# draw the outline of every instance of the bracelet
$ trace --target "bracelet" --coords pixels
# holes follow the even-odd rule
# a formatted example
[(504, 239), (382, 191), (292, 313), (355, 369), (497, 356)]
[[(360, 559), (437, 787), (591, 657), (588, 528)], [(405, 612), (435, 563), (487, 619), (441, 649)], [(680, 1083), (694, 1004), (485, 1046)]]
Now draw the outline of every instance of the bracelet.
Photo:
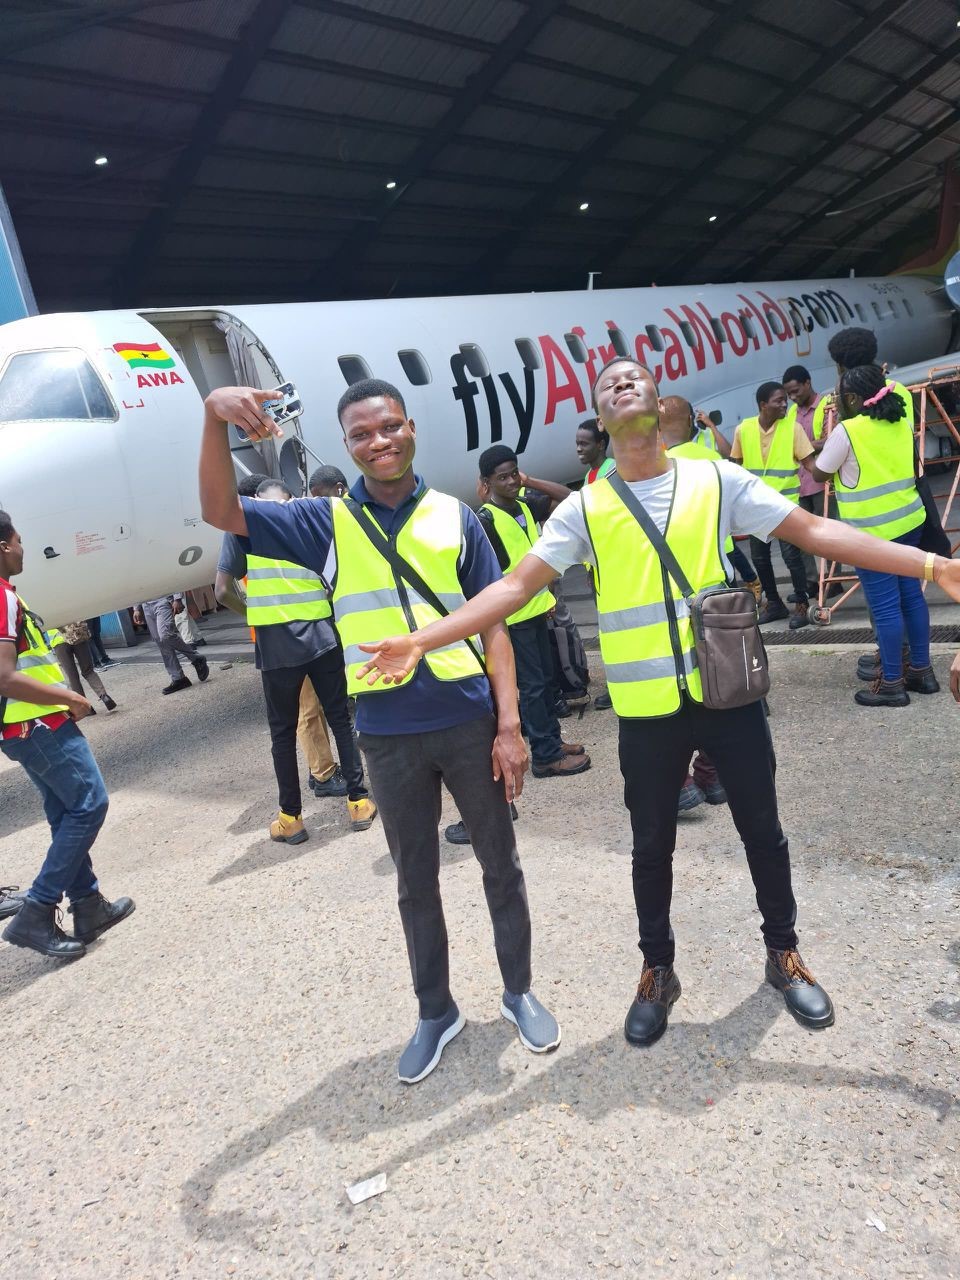
[(924, 566), (924, 579), (929, 582), (934, 581), (934, 575), (935, 553), (928, 552), (925, 559)]

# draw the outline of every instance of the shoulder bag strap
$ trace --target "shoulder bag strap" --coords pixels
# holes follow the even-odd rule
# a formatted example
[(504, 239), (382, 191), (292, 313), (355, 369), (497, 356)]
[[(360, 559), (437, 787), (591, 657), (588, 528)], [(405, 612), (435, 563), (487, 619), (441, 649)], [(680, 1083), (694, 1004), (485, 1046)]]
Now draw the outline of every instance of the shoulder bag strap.
[(606, 479), (628, 510), (635, 518), (658, 555), (659, 559), (686, 599), (690, 600), (695, 594), (691, 585), (668, 543), (643, 505), (618, 473), (613, 473)]
[[(343, 498), (344, 504), (375, 548), (389, 564), (397, 576), (401, 578), (416, 591), (441, 616), (448, 616), (450, 611), (417, 571), (398, 552), (395, 546), (383, 533), (362, 507), (353, 498)], [(465, 642), (480, 666), (482, 671), (486, 671), (484, 658), (469, 636)]]

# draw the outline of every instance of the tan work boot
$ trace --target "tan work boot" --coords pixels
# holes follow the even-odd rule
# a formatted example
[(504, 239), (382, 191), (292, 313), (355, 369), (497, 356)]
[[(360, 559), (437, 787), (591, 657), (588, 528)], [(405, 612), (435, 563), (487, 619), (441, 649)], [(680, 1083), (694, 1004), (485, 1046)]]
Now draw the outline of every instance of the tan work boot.
[(348, 800), (347, 805), (352, 831), (363, 831), (371, 827), (378, 813), (377, 807), (371, 799), (365, 797), (358, 800)]
[(280, 811), (277, 818), (271, 823), (269, 832), (271, 840), (281, 842), (296, 844), (303, 842), (309, 837), (304, 825), (301, 816), (292, 816)]

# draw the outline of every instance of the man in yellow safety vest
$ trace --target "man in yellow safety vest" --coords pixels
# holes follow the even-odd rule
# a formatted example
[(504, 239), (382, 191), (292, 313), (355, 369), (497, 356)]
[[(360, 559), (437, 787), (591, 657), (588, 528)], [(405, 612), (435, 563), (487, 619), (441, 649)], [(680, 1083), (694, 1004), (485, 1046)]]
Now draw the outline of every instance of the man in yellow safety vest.
[[(93, 711), (87, 699), (62, 683), (62, 672), (44, 635), (42, 623), (29, 611), (9, 581), (23, 570), (24, 547), (8, 513), (0, 511), (0, 753), (20, 765), (41, 794), (53, 837), (40, 871), (2, 935), (6, 941), (56, 959), (71, 960), (84, 955), (88, 943), (135, 911), (134, 901), (126, 897), (109, 902), (100, 891), (89, 853), (106, 818), (108, 794), (91, 748), (75, 723)], [(74, 925), (72, 937), (60, 928), (57, 919), (58, 905), (66, 893)]]
[(222, 388), (208, 395), (200, 457), (200, 492), (203, 517), (217, 527), (248, 538), (252, 553), (308, 566), (330, 582), (335, 619), (344, 650), (350, 692), (356, 695), (357, 727), (398, 878), (399, 906), (419, 1008), (417, 1027), (398, 1064), (398, 1079), (413, 1084), (434, 1071), (447, 1044), (463, 1029), (464, 1019), (450, 991), (448, 945), (439, 885), (439, 822), (441, 783), (448, 787), (468, 828), (483, 881), (504, 988), (499, 1008), (531, 1052), (548, 1052), (560, 1043), (560, 1027), (531, 991), (531, 931), (525, 884), (516, 849), (509, 802), (520, 792), (528, 756), (521, 736), (512, 646), (500, 621), (430, 655), (397, 684), (372, 688), (359, 676), (366, 663), (359, 642), (427, 625), (501, 577), (494, 553), (474, 513), (453, 497), (428, 488), (413, 469), (417, 433), (400, 391), (389, 383), (368, 378), (347, 388), (336, 409), (346, 448), (361, 475), (346, 498), (315, 498), (276, 503), (238, 499), (226, 424), (233, 421), (254, 441), (281, 433), (262, 405), (273, 393), (245, 388)]
[[(731, 461), (739, 462), (774, 492), (796, 504), (800, 494), (799, 465), (809, 469), (814, 450), (799, 424), (787, 415), (787, 395), (782, 383), (766, 382), (756, 390), (758, 415), (745, 419), (737, 426), (731, 448)], [(802, 551), (784, 539), (780, 539), (780, 550), (792, 581), (795, 610), (791, 617), (779, 594), (768, 541), (751, 534), (751, 556), (766, 598), (766, 604), (758, 616), (761, 624), (790, 617), (789, 628), (793, 630), (808, 625), (808, 584)]]
[(722, 583), (726, 574), (720, 551), (731, 532), (782, 537), (813, 553), (869, 568), (934, 579), (955, 599), (960, 599), (960, 563), (866, 536), (839, 522), (814, 517), (743, 469), (726, 463), (666, 457), (658, 436), (659, 399), (652, 373), (633, 359), (618, 358), (601, 369), (593, 390), (599, 418), (612, 440), (617, 472), (565, 500), (547, 522), (542, 537), (515, 570), (452, 614), (418, 630), (368, 644), (367, 680), (402, 681), (421, 659), (515, 612), (569, 565), (588, 559), (596, 567), (601, 648), (620, 731), (620, 763), (633, 830), (633, 884), (644, 964), (640, 984), (626, 1018), (625, 1035), (633, 1044), (652, 1044), (666, 1029), (669, 1010), (680, 994), (670, 917), (678, 796), (693, 750), (706, 748), (717, 769), (747, 854), (767, 949), (766, 976), (800, 1024), (819, 1029), (833, 1024), (833, 1003), (798, 955), (788, 847), (778, 819), (772, 745), (761, 701), (723, 711), (705, 707), (690, 610), (628, 504), (641, 504), (680, 564), (694, 592)]

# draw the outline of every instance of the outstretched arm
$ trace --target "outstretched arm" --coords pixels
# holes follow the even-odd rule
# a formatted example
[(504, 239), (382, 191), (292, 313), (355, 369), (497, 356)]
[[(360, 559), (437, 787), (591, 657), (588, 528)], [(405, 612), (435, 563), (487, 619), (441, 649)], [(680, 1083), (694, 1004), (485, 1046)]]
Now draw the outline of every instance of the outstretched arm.
[[(773, 531), (772, 535), (790, 542), (814, 555), (830, 560), (871, 570), (920, 579), (924, 578), (928, 554), (918, 549), (861, 533), (843, 522), (814, 516), (797, 506)], [(935, 555), (933, 562), (933, 578), (954, 600), (960, 600), (960, 562)]]
[(360, 678), (368, 674), (368, 684), (372, 685), (382, 678), (385, 684), (395, 683), (411, 672), (426, 653), (476, 634), (484, 635), (500, 622), (517, 611), (556, 577), (558, 572), (531, 552), (525, 556), (514, 571), (486, 588), (449, 615), (412, 634), (393, 637), (376, 644), (359, 646), (372, 656), (358, 674)]

